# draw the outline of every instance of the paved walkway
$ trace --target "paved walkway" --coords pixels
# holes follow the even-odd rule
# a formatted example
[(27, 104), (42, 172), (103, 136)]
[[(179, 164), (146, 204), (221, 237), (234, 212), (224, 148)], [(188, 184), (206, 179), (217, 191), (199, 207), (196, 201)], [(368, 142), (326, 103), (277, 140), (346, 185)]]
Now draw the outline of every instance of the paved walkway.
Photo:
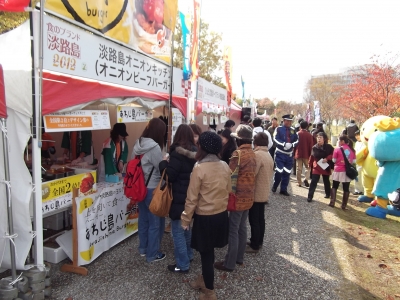
[[(326, 204), (328, 200), (323, 198), (323, 185), (318, 186), (315, 196), (316, 201), (306, 203), (308, 188), (296, 187), (293, 175), (288, 191), (294, 196), (287, 197), (272, 193), (270, 203), (266, 207), (266, 234), (263, 249), (257, 254), (246, 254), (244, 265), (239, 267), (231, 274), (215, 270), (215, 283), (217, 299), (357, 299), (357, 295), (346, 295), (341, 286), (351, 284), (344, 279), (333, 245), (323, 229), (330, 225), (324, 219), (325, 213), (335, 213)], [(201, 272), (200, 256), (196, 253), (189, 274), (173, 274), (167, 270), (167, 265), (174, 263), (172, 238), (169, 233), (164, 235), (162, 247), (168, 257), (160, 262), (149, 264), (137, 254), (138, 238), (136, 234), (105, 253), (88, 266), (89, 273), (87, 277), (58, 271), (61, 264), (53, 265), (52, 281), (53, 293), (51, 299), (65, 299), (69, 298), (82, 300), (89, 299), (198, 299), (198, 292), (190, 288), (187, 282)], [(216, 250), (216, 260), (222, 260), (227, 248)]]

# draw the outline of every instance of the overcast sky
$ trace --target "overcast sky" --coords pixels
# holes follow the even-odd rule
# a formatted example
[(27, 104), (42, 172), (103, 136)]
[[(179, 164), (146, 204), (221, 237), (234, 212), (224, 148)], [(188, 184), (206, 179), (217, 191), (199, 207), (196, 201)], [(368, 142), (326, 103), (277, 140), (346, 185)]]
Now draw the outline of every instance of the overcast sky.
[[(306, 81), (312, 76), (326, 74), (339, 73), (348, 67), (371, 62), (370, 57), (374, 54), (384, 54), (390, 51), (395, 54), (400, 52), (400, 0), (248, 0), (244, 1), (234, 0), (202, 0), (202, 18), (209, 23), (212, 30), (222, 33), (224, 46), (229, 44), (232, 48), (233, 63), (233, 91), (241, 97), (242, 93), (240, 75), (244, 77), (246, 98), (250, 96), (257, 98), (267, 97), (271, 99), (301, 102)], [(185, 2), (192, 3), (192, 0), (179, 0), (181, 8)]]

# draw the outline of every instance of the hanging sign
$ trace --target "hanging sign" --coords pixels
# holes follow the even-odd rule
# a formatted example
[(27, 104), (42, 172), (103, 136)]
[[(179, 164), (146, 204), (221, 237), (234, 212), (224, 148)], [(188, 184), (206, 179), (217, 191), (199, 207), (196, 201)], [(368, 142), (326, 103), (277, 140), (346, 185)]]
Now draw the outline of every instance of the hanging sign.
[(153, 110), (142, 107), (124, 106), (117, 106), (117, 117), (118, 123), (142, 122), (146, 122), (153, 118)]
[(44, 116), (44, 124), (46, 132), (57, 132), (72, 131), (93, 130), (97, 130), (110, 129), (110, 123), (109, 112), (106, 110), (98, 110), (94, 111), (90, 110), (78, 110), (69, 112), (61, 113), (55, 113)]
[(172, 108), (172, 134), (171, 139), (173, 142), (173, 139), (178, 127), (182, 124), (182, 118), (183, 116), (181, 112), (176, 108)]

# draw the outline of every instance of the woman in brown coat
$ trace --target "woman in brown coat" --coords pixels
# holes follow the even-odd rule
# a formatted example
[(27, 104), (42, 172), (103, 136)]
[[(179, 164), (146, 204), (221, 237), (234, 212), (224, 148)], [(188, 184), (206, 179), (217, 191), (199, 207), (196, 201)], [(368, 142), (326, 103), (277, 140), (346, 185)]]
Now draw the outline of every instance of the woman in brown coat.
[(265, 204), (268, 202), (270, 190), (270, 183), (272, 182), (274, 173), (274, 162), (268, 150), (268, 137), (264, 132), (260, 132), (255, 135), (253, 143), (254, 145), (254, 150), (256, 161), (255, 194), (253, 206), (249, 209), (249, 221), (251, 228), (251, 237), (247, 247), (246, 248), (246, 253), (257, 253), (262, 246), (265, 232), (265, 217), (264, 213), (265, 209)]

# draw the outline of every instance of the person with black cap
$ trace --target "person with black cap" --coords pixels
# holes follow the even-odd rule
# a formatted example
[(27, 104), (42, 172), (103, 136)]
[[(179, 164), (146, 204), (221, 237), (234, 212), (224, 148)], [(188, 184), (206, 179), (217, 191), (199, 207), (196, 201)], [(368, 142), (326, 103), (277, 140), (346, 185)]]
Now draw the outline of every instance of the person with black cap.
[(278, 186), (280, 185), (280, 194), (287, 196), (291, 196), (287, 191), (287, 187), (289, 183), (290, 176), (293, 166), (293, 151), (294, 147), (298, 144), (298, 136), (295, 131), (291, 126), (294, 116), (293, 114), (288, 114), (283, 116), (283, 125), (279, 126), (275, 131), (274, 136), (274, 140), (276, 144), (275, 161), (276, 166), (275, 169), (274, 181), (272, 189), (272, 192), (276, 192)]
[(128, 135), (126, 129), (126, 125), (123, 123), (115, 123), (108, 139), (106, 139), (103, 143), (99, 168), (99, 182), (105, 181), (106, 175), (116, 175), (121, 176), (124, 166), (127, 162), (128, 150), (128, 146), (125, 139)]
[(228, 244), (229, 222), (227, 209), (229, 193), (231, 190), (231, 172), (227, 164), (219, 159), (218, 154), (221, 150), (222, 146), (222, 138), (213, 132), (207, 131), (201, 134), (199, 138), (199, 148), (195, 158), (197, 161), (192, 171), (186, 197), (185, 208), (181, 216), (181, 222), (183, 230), (188, 230), (194, 215), (195, 215), (192, 231), (191, 246), (199, 252), (201, 257), (202, 273), (193, 281), (188, 283), (193, 289), (200, 290), (200, 299), (217, 299), (214, 290), (214, 271), (213, 266), (215, 258), (214, 248), (223, 248)]

